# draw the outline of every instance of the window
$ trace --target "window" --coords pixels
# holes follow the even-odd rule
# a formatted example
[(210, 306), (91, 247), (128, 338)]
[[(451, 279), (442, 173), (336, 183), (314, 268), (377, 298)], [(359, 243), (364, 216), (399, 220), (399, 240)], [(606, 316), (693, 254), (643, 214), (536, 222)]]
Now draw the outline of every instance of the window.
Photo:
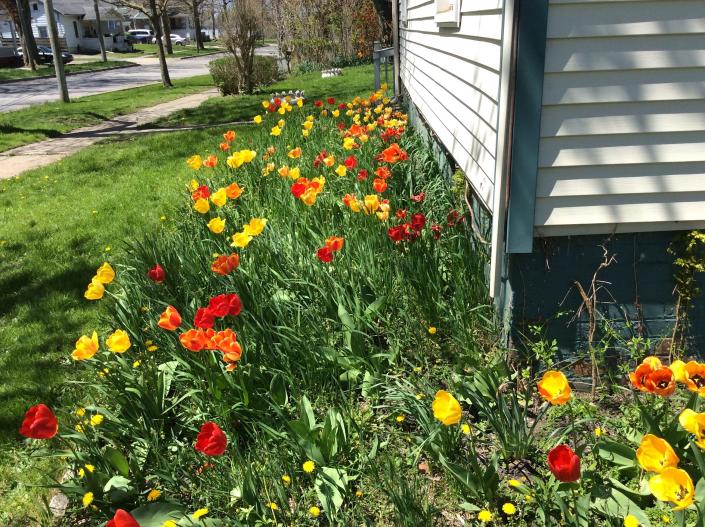
[(39, 26), (38, 29), (40, 38), (48, 38), (47, 26)]
[(37, 3), (33, 3), (32, 6), (33, 11), (38, 11), (38, 5)]
[(438, 26), (454, 28), (459, 28), (460, 22), (461, 0), (435, 0), (435, 13), (434, 20)]

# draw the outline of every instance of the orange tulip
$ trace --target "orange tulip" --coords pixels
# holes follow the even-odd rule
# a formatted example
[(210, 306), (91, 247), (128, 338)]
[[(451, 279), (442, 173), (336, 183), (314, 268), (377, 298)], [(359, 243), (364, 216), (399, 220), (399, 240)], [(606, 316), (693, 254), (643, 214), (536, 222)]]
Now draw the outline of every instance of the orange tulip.
[(159, 326), (164, 329), (169, 331), (173, 331), (177, 329), (180, 325), (182, 320), (180, 314), (174, 307), (169, 305), (166, 309), (160, 316), (158, 323)]
[(635, 388), (641, 391), (649, 391), (646, 386), (647, 377), (652, 373), (662, 367), (661, 361), (656, 357), (651, 356), (645, 358), (642, 363), (637, 367), (635, 371), (629, 374), (630, 381)]
[(674, 393), (676, 386), (674, 373), (670, 368), (663, 366), (648, 374), (645, 380), (645, 385), (647, 392), (662, 396), (669, 396)]
[(336, 236), (332, 236), (327, 238), (325, 243), (326, 247), (327, 247), (333, 251), (338, 251), (342, 249), (344, 244), (344, 238)]
[(685, 366), (685, 380), (686, 386), (691, 392), (696, 392), (700, 395), (705, 396), (705, 365), (694, 361), (690, 361)]
[(228, 256), (224, 255), (218, 256), (211, 266), (211, 270), (217, 274), (224, 276), (228, 275), (235, 269), (239, 266), (239, 256), (237, 253), (233, 253)]
[(570, 400), (572, 391), (567, 379), (563, 373), (558, 371), (553, 370), (546, 372), (541, 380), (537, 384), (540, 395), (552, 405), (561, 405), (566, 403)]
[(206, 348), (209, 343), (209, 340), (204, 331), (199, 329), (200, 330), (191, 329), (180, 335), (179, 339), (182, 345), (187, 349), (194, 352), (200, 351)]
[(237, 183), (233, 183), (225, 188), (226, 196), (230, 199), (235, 199), (239, 198), (243, 191), (243, 190)]

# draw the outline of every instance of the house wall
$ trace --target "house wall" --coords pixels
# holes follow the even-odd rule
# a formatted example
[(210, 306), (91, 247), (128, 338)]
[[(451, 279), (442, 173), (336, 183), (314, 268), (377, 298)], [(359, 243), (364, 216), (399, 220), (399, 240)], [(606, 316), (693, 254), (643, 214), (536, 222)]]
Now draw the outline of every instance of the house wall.
[(550, 0), (548, 22), (534, 231), (541, 236), (552, 236), (614, 232), (664, 231), (705, 227), (705, 0)]
[(440, 28), (434, 20), (435, 0), (410, 0), (400, 2), (400, 77), (407, 96), (438, 139), (465, 173), (477, 195), (487, 209), (492, 211), (497, 145), (498, 109), (502, 47), (503, 0), (463, 0), (461, 7), (460, 28)]
[[(72, 52), (76, 52), (79, 46), (82, 34), (82, 30), (80, 23), (76, 17), (68, 16), (55, 12), (59, 38), (64, 38), (66, 43), (66, 48)], [(30, 2), (30, 11), (32, 15), (32, 30), (35, 37), (40, 37), (48, 35), (48, 24), (44, 7), (43, 2)], [(78, 25), (78, 30), (79, 38), (76, 38), (73, 26), (75, 20)], [(40, 28), (45, 28), (46, 34), (41, 33)], [(37, 4), (37, 10), (34, 9), (33, 4)]]

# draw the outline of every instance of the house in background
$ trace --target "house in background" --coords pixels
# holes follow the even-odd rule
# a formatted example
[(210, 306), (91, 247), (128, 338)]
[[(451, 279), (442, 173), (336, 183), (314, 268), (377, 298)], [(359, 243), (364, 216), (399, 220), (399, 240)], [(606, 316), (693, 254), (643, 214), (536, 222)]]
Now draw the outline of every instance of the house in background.
[[(169, 21), (172, 33), (193, 41), (195, 37), (195, 29), (192, 15), (180, 9), (177, 8), (173, 9), (169, 9)], [(144, 13), (131, 9), (122, 9), (122, 13), (128, 23), (126, 29), (152, 29), (148, 19)], [(202, 33), (204, 33), (212, 38), (216, 38), (216, 31), (212, 28), (207, 28), (203, 26), (204, 21), (202, 19)]]
[[(567, 357), (587, 348), (588, 318), (584, 308), (576, 319), (555, 317), (560, 312), (577, 313), (583, 302), (577, 283), (587, 290), (606, 253), (615, 260), (599, 272), (601, 312), (625, 338), (636, 337), (668, 342), (676, 318), (672, 257), (666, 252), (672, 240), (685, 230), (705, 228), (705, 2), (701, 0), (397, 0), (400, 88), (412, 116), (442, 150), (449, 166), (464, 171), (478, 211), (487, 221), (491, 260), (488, 276), (491, 293), (516, 344), (531, 325), (544, 325)], [(705, 302), (700, 300), (691, 312), (691, 342), (705, 350)]]
[[(71, 52), (99, 52), (98, 31), (94, 8), (92, 0), (54, 0), (53, 4), (57, 23), (59, 40), (62, 48)], [(99, 0), (99, 10), (101, 18), (101, 29), (103, 33), (106, 49), (110, 51), (126, 51), (130, 46), (123, 33), (124, 18), (115, 7)], [(31, 16), (32, 29), (38, 45), (49, 46), (47, 23), (43, 2), (39, 0), (30, 0), (29, 5)], [(3, 45), (12, 46), (12, 23), (8, 16), (6, 19), (0, 19), (0, 33)]]

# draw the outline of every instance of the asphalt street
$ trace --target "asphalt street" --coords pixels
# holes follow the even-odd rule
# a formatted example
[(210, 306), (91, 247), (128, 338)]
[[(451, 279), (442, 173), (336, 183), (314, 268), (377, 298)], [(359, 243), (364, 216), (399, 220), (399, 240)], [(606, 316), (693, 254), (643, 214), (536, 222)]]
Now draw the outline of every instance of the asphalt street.
[[(129, 59), (140, 66), (97, 72), (91, 72), (67, 76), (69, 96), (73, 98), (119, 90), (153, 83), (161, 81), (159, 65), (156, 58)], [(0, 84), (0, 112), (9, 112), (37, 104), (58, 101), (58, 90), (55, 78), (44, 78), (10, 83)], [(208, 73), (208, 63), (218, 55), (209, 55), (201, 57), (185, 59), (173, 59), (168, 61), (170, 77), (174, 80)], [(276, 56), (276, 46), (269, 45), (257, 49), (257, 54)]]

